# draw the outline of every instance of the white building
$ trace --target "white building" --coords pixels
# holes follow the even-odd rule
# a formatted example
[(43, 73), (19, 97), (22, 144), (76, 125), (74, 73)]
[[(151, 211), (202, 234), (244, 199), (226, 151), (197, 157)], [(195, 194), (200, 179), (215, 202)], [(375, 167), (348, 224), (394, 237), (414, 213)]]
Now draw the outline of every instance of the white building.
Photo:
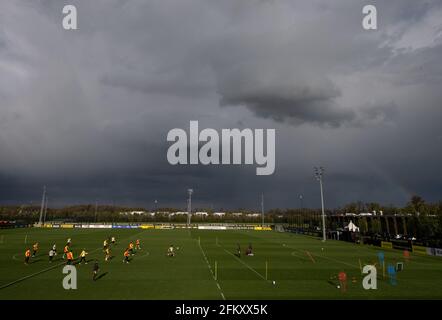
[(120, 215), (127, 215), (125, 216), (132, 215), (130, 216), (139, 215), (144, 215), (148, 213), (145, 211), (129, 211), (127, 212), (120, 212)]
[(250, 217), (259, 217), (262, 215), (259, 213), (250, 213), (252, 214), (248, 214), (245, 216)]
[(214, 212), (213, 215), (216, 216), (221, 217), (225, 216), (226, 213), (224, 212)]
[(238, 213), (232, 213), (232, 216), (241, 216), (244, 214), (240, 212), (236, 212)]
[(189, 213), (187, 212), (173, 212), (175, 213), (171, 213), (170, 216), (179, 215), (186, 215)]
[(208, 213), (206, 212), (195, 212), (195, 215), (198, 216), (207, 217), (208, 215)]

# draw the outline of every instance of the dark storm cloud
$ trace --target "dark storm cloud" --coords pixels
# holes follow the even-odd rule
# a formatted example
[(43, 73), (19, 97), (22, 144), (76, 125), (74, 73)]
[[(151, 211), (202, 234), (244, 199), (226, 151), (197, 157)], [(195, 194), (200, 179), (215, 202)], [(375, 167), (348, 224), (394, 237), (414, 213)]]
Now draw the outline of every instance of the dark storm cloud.
[[(311, 170), (314, 165), (326, 166), (326, 201), (329, 207), (356, 200), (402, 202), (414, 191), (431, 200), (439, 199), (441, 175), (439, 164), (442, 160), (441, 100), (442, 4), (438, 1), (399, 0), (377, 3), (379, 30), (367, 32), (361, 29), (363, 1), (283, 1), (233, 0), (71, 1), (78, 9), (80, 30), (69, 32), (61, 28), (63, 1), (2, 1), (0, 8), (0, 170), (1, 203), (38, 201), (43, 184), (47, 184), (52, 204), (92, 202), (96, 199), (107, 203), (151, 205), (156, 198), (164, 205), (185, 206), (186, 188), (194, 187), (196, 206), (259, 208), (260, 193), (265, 192), (267, 207), (298, 206), (296, 195), (303, 194), (307, 206), (318, 206), (318, 189)], [(200, 128), (276, 128), (276, 173), (268, 177), (256, 177), (253, 166), (170, 166), (166, 160), (166, 134), (172, 127), (188, 130), (189, 120), (200, 120)]]

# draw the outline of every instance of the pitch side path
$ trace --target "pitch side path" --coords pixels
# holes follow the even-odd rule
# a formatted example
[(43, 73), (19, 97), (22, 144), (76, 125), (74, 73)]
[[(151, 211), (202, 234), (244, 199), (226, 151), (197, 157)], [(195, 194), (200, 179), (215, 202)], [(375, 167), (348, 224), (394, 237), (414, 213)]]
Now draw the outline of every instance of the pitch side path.
[[(271, 231), (215, 231), (191, 230), (89, 229), (33, 229), (0, 230), (0, 300), (13, 299), (124, 299), (215, 300), (328, 299), (442, 299), (442, 259), (438, 257), (411, 255), (410, 261), (404, 261), (403, 252), (329, 240), (324, 244), (319, 239), (286, 233), (279, 233)], [(78, 274), (78, 288), (74, 290), (63, 290), (62, 281), (66, 275), (61, 272), (63, 267), (62, 250), (67, 238), (73, 239), (71, 248), (76, 258), (84, 247), (89, 253), (87, 265), (76, 265)], [(375, 263), (378, 267), (378, 290), (363, 290), (360, 266)], [(377, 253), (383, 250), (386, 263), (404, 262), (404, 270), (397, 273), (397, 285), (391, 285), (378, 262)], [(123, 252), (129, 241), (141, 240), (142, 250), (138, 250), (129, 264), (123, 264)], [(111, 247), (113, 259), (105, 263), (102, 247), (105, 238), (116, 236), (117, 244)], [(39, 253), (28, 266), (23, 263), (25, 248), (32, 248), (33, 242), (39, 242)], [(337, 274), (342, 271), (347, 272), (348, 284), (346, 293), (338, 288)], [(52, 264), (48, 263), (48, 252), (55, 242), (59, 253)], [(92, 266), (95, 259), (99, 262), (100, 270), (98, 280), (92, 282)], [(175, 246), (176, 256), (172, 258), (165, 255), (169, 245)], [(245, 256), (244, 252), (250, 244), (253, 249), (254, 257)], [(243, 254), (237, 257), (238, 244)]]

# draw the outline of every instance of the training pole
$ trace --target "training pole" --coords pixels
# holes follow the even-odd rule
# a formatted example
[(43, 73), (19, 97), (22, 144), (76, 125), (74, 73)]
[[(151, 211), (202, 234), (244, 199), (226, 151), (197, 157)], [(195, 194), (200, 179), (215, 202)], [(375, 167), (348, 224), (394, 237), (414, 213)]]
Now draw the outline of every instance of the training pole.
[(266, 260), (265, 267), (266, 267), (265, 272), (265, 278), (267, 282), (268, 279), (268, 263)]
[(361, 275), (363, 272), (362, 265), (361, 260), (362, 259), (359, 259), (359, 263)]
[(27, 238), (28, 236), (26, 234), (24, 242), (26, 245), (27, 241)]
[(215, 261), (215, 280), (217, 280), (217, 261)]
[(385, 261), (383, 261), (383, 279), (385, 279)]

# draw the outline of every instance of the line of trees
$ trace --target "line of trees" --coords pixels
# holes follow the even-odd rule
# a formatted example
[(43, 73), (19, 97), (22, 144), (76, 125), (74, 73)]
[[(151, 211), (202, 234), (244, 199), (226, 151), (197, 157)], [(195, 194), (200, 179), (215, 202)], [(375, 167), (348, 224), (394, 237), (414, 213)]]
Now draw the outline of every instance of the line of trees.
[[(186, 222), (187, 217), (177, 215), (170, 217), (167, 212), (187, 211), (185, 209), (168, 207), (152, 209), (148, 209), (140, 207), (122, 207), (107, 205), (101, 205), (97, 207), (97, 212), (94, 204), (70, 206), (60, 208), (47, 208), (46, 221), (61, 220), (79, 222), (176, 222)], [(412, 196), (405, 206), (399, 207), (391, 205), (387, 206), (372, 202), (368, 203), (358, 202), (350, 203), (338, 208), (325, 210), (327, 215), (336, 215), (348, 213), (377, 212), (383, 211), (383, 215), (412, 215), (413, 219), (429, 232), (437, 228), (438, 221), (442, 220), (442, 201), (434, 203), (427, 203), (421, 196)], [(270, 223), (286, 223), (291, 224), (300, 223), (314, 227), (321, 226), (320, 209), (296, 208), (288, 208), (286, 209), (270, 209), (265, 214), (265, 222)], [(210, 213), (208, 217), (200, 217), (193, 215), (192, 221), (197, 222), (253, 222), (257, 223), (261, 222), (261, 217), (246, 217), (247, 214), (257, 212), (245, 209), (225, 210), (218, 210), (227, 214), (222, 217), (212, 216), (213, 209), (203, 208), (196, 208), (193, 212), (201, 211)], [(28, 222), (37, 222), (40, 214), (40, 206), (2, 206), (0, 210), (0, 220), (20, 220)], [(130, 212), (133, 211), (156, 212), (155, 216), (145, 215), (122, 215), (121, 212)], [(233, 216), (233, 212), (242, 212), (243, 216)], [(361, 230), (369, 228), (362, 224)]]

